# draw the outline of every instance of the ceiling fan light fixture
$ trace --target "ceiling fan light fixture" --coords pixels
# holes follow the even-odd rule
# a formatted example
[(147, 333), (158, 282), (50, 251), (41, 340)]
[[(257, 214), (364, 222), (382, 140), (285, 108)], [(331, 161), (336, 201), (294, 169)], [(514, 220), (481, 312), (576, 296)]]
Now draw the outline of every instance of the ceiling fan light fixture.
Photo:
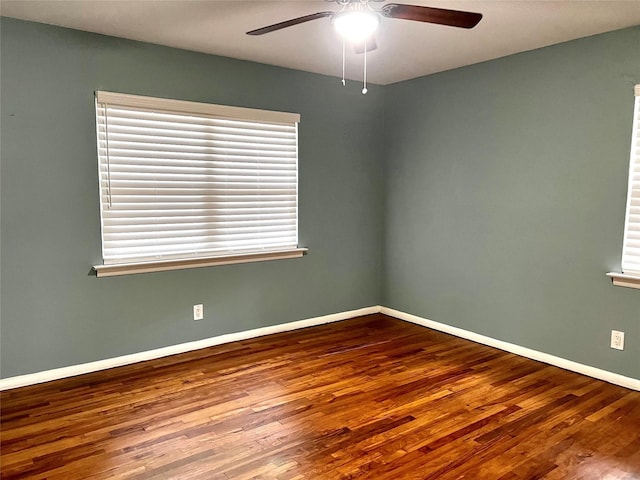
[(370, 38), (376, 30), (380, 22), (379, 16), (375, 12), (361, 11), (348, 11), (342, 13), (336, 14), (332, 20), (334, 27), (342, 38), (352, 43), (361, 43)]

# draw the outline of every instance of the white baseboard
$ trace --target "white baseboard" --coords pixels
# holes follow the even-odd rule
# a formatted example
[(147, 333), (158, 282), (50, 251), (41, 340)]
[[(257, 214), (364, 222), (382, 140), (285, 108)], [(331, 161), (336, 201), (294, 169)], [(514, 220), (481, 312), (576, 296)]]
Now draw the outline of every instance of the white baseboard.
[(380, 313), (446, 333), (492, 347), (565, 369), (631, 389), (640, 391), (640, 379), (636, 379), (586, 365), (545, 353), (503, 341), (462, 329), (389, 308), (381, 306)]
[(186, 352), (241, 340), (314, 326), (380, 312), (380, 306), (373, 306), (356, 310), (348, 311), (297, 321), (212, 337), (205, 339), (141, 352), (97, 361), (18, 376), (0, 379), (0, 391), (42, 383), (50, 381), (112, 368)]
[(389, 308), (378, 306), (370, 307), (337, 313), (288, 323), (254, 329), (156, 349), (123, 356), (8, 378), (0, 379), (0, 391), (51, 381), (172, 355), (232, 342), (344, 320), (359, 316), (380, 313), (475, 342), (493, 347), (535, 360), (631, 389), (640, 391), (640, 380), (593, 367), (500, 340)]

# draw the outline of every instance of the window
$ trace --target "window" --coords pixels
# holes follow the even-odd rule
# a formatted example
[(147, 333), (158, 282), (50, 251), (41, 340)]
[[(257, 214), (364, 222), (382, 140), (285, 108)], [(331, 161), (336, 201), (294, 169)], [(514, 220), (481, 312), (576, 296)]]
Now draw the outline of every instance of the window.
[(98, 276), (113, 275), (301, 256), (306, 250), (298, 248), (297, 218), (297, 127), (300, 115), (294, 114), (96, 91), (96, 109), (102, 236), (103, 265), (94, 266)]
[(614, 284), (629, 287), (640, 288), (640, 85), (636, 85), (634, 90), (635, 96), (630, 162), (628, 190), (622, 258), (622, 275), (614, 273), (608, 275), (613, 278)]
[(629, 178), (628, 196), (625, 223), (625, 231), (622, 262), (622, 268), (624, 273), (631, 273), (640, 276), (640, 85), (636, 85), (635, 90), (634, 119), (633, 123)]

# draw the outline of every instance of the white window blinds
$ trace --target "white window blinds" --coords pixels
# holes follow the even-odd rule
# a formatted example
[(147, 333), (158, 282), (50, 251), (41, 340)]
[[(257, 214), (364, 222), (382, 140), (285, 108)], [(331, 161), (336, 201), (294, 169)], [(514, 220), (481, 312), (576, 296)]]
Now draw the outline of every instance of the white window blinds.
[(622, 262), (622, 270), (625, 274), (640, 275), (640, 85), (636, 85), (634, 89), (635, 93), (634, 114), (630, 160), (629, 183), (625, 225), (625, 229)]
[(164, 260), (198, 258), (284, 250), (297, 247), (297, 126), (300, 115), (96, 91), (96, 104), (102, 232), (103, 260), (105, 265)]

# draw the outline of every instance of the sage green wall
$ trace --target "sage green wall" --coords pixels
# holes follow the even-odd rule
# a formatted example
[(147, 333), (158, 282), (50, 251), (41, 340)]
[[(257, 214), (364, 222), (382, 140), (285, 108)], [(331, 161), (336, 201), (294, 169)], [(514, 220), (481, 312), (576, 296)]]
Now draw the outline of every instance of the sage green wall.
[[(640, 31), (638, 27), (571, 42), (386, 87), (372, 85), (364, 98), (356, 84), (344, 90), (334, 78), (1, 18), (0, 139), (1, 376), (6, 377), (112, 357), (208, 337), (378, 304), (640, 379), (640, 291), (613, 287), (603, 273), (619, 269), (628, 167), (634, 82), (640, 82)], [(98, 89), (269, 109), (300, 112), (300, 243), (312, 251), (299, 259), (99, 279), (89, 275), (90, 265), (101, 262), (93, 94)], [(623, 353), (607, 348), (610, 329), (625, 330), (627, 345)], [(193, 303), (205, 303), (205, 321), (191, 321)]]
[[(640, 291), (612, 286), (605, 272), (619, 270), (627, 186), (633, 103), (633, 85), (640, 82), (640, 27), (633, 27), (389, 86), (385, 91), (385, 128), (387, 139), (385, 230), (383, 262), (383, 305), (516, 344), (640, 379)], [(626, 347), (623, 353), (609, 348), (610, 329), (626, 331)]]
[[(370, 122), (382, 108), (382, 88), (372, 85), (364, 98), (357, 84), (343, 89), (335, 78), (162, 47), (44, 25), (1, 18), (1, 355), (2, 377), (7, 377), (107, 358), (258, 327), (287, 322), (378, 304), (380, 293), (380, 256), (382, 183), (379, 122)], [(310, 248), (310, 255), (297, 259), (100, 279), (89, 275), (91, 265), (101, 262), (93, 91), (104, 90), (301, 113), (299, 170), (300, 244)], [(204, 302), (205, 320), (192, 321), (192, 304)]]

